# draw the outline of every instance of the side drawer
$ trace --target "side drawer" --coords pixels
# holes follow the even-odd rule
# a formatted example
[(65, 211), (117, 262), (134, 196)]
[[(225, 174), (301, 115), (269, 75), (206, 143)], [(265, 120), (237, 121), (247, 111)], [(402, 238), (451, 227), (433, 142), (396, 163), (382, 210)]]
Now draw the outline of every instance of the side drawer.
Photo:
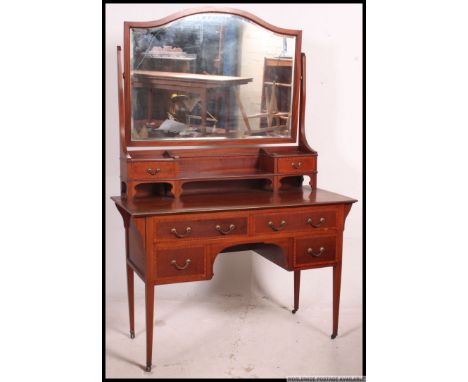
[(299, 231), (312, 231), (322, 229), (336, 228), (337, 222), (337, 211), (334, 209), (312, 209), (308, 211), (294, 212), (288, 211), (276, 213), (271, 213), (260, 215), (255, 217), (255, 232), (258, 233), (284, 232)]
[(312, 265), (316, 263), (329, 262), (336, 261), (336, 244), (337, 240), (335, 235), (321, 235), (319, 236), (296, 239), (296, 250), (294, 256), (294, 266), (303, 266)]
[(204, 247), (192, 247), (188, 248), (156, 249), (155, 273), (156, 279), (177, 278), (177, 281), (189, 281), (199, 279), (203, 279), (206, 275), (206, 259), (204, 249)]
[(143, 162), (139, 162), (129, 163), (129, 169), (128, 176), (130, 179), (149, 180), (164, 178), (171, 178), (176, 176), (177, 172), (177, 163), (170, 161), (145, 161)]
[(315, 171), (316, 169), (315, 161), (316, 157), (309, 156), (311, 157), (297, 157), (279, 158), (277, 164), (277, 169), (278, 173), (285, 174), (295, 174), (311, 172)]
[(155, 236), (157, 240), (168, 239), (174, 239), (178, 240), (185, 239), (191, 239), (215, 237), (247, 235), (247, 217), (233, 217), (231, 218), (223, 218), (203, 220), (169, 221), (157, 222), (155, 225)]

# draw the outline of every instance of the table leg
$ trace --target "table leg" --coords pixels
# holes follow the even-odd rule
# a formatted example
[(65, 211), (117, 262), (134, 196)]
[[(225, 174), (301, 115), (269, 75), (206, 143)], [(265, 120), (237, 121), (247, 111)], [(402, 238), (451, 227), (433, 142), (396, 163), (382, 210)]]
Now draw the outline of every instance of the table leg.
[(222, 97), (220, 97), (220, 90), (219, 88), (214, 90), (215, 96), (215, 115), (219, 121), (220, 117), (219, 119), (220, 114)]
[[(126, 263), (127, 271), (127, 285), (129, 310), (130, 328), (130, 336), (132, 339), (135, 337), (134, 328), (134, 272), (132, 268)], [(126, 259), (128, 259), (130, 251), (129, 248), (129, 234), (130, 214), (121, 207), (117, 206), (117, 210), (118, 209), (123, 219), (125, 230), (125, 245)], [(126, 185), (129, 187), (133, 188), (133, 185)], [(127, 193), (129, 192), (127, 187)]]
[(128, 300), (129, 310), (130, 332), (130, 336), (132, 339), (135, 338), (134, 319), (134, 272), (132, 268), (127, 264), (127, 278)]
[(224, 110), (224, 121), (226, 132), (227, 132), (230, 126), (229, 127), (230, 119), (230, 112), (231, 114), (230, 107), (230, 90), (229, 88), (225, 88), (224, 101), (225, 99)]
[(207, 105), (207, 89), (202, 89), (200, 93), (201, 103), (201, 131), (204, 132), (206, 131), (206, 125)]
[(295, 270), (294, 273), (294, 308), (292, 311), (292, 312), (294, 315), (297, 311), (299, 307), (299, 299), (300, 285), (300, 281), (301, 271), (299, 270)]
[(154, 315), (154, 285), (146, 283), (145, 286), (145, 298), (146, 320), (146, 366), (145, 371), (150, 372), (152, 365), (152, 357), (153, 337)]
[(331, 337), (333, 340), (337, 335), (338, 330), (339, 310), (340, 295), (341, 279), (341, 271), (342, 267), (341, 262), (333, 267), (333, 331)]
[(233, 88), (233, 89), (236, 100), (236, 101), (241, 112), (242, 117), (245, 125), (248, 131), (249, 130), (250, 132), (251, 128), (247, 114), (243, 106), (242, 102), (240, 98), (239, 90), (237, 87)]
[(148, 89), (147, 108), (147, 121), (151, 123), (152, 117), (153, 97), (153, 93), (151, 88)]

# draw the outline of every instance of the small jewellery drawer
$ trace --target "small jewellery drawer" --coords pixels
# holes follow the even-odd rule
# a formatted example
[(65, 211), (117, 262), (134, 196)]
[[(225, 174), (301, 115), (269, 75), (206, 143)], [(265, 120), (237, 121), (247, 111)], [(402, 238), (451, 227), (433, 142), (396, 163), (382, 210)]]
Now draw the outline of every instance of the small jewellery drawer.
[(155, 225), (156, 240), (167, 239), (193, 239), (211, 237), (218, 237), (244, 235), (247, 235), (247, 217), (234, 217), (232, 218), (224, 218), (204, 220), (171, 221), (163, 222), (157, 222)]
[(309, 212), (302, 212), (292, 213), (289, 211), (282, 213), (274, 213), (257, 216), (255, 218), (255, 233), (261, 233), (271, 232), (273, 231), (278, 232), (282, 231), (286, 232), (295, 231), (311, 231), (326, 228), (326, 229), (336, 227), (336, 210), (330, 209), (328, 210), (312, 210)]
[(315, 171), (316, 168), (315, 163), (315, 157), (289, 157), (287, 158), (279, 158), (277, 163), (277, 167), (278, 173), (287, 174), (305, 173)]
[(202, 247), (192, 247), (188, 248), (160, 249), (156, 249), (156, 266), (155, 273), (157, 279), (172, 277), (204, 276), (206, 267), (205, 261), (204, 248)]
[(143, 162), (130, 163), (129, 167), (129, 178), (134, 179), (149, 180), (161, 178), (166, 178), (175, 177), (177, 172), (177, 164), (172, 161), (147, 161)]
[(331, 236), (321, 235), (313, 237), (296, 239), (296, 249), (294, 259), (294, 265), (299, 266), (322, 262), (330, 262), (336, 260), (336, 236)]

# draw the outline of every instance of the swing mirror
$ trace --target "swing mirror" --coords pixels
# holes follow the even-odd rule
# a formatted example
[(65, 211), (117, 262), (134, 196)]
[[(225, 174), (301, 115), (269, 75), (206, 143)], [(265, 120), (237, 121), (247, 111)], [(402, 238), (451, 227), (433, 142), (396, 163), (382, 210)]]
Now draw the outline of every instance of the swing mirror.
[(126, 23), (125, 71), (131, 75), (125, 78), (127, 115), (126, 126), (130, 133), (130, 144), (162, 141), (174, 144), (190, 141), (224, 141), (238, 140), (256, 143), (265, 142), (295, 141), (297, 114), (294, 110), (297, 105), (299, 75), (298, 65), (300, 50), (300, 32), (276, 28), (251, 15), (243, 16), (239, 14), (210, 12), (189, 14), (153, 22)]

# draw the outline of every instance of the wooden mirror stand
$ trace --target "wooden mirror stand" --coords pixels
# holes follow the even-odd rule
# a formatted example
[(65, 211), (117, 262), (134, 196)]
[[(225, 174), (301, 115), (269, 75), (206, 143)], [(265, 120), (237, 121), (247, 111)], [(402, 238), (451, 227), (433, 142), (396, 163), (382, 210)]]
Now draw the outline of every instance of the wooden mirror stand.
[[(294, 187), (302, 187), (304, 174), (310, 178), (309, 185), (316, 190), (317, 164), (317, 153), (307, 144), (304, 121), (306, 93), (305, 80), (306, 59), (305, 54), (300, 52), (302, 31), (275, 27), (248, 13), (229, 9), (209, 8), (183, 12), (161, 20), (152, 22), (125, 22), (125, 39), (126, 45), (124, 61), (127, 74), (131, 72), (129, 39), (131, 28), (153, 28), (197, 14), (214, 13), (234, 14), (276, 34), (292, 36), (296, 39), (294, 60), (293, 85), (291, 108), (291, 138), (272, 138), (267, 136), (255, 139), (182, 140), (131, 141), (131, 86), (132, 82), (129, 76), (124, 77), (122, 70), (121, 47), (117, 49), (121, 168), (121, 196), (130, 200), (155, 196), (171, 196), (177, 200), (181, 196), (209, 189), (216, 182), (215, 190), (238, 188), (253, 188), (269, 190), (274, 193)], [(263, 87), (268, 93), (268, 75), (273, 71), (266, 65), (281, 65), (286, 60), (265, 58), (264, 79)], [(131, 152), (128, 147), (143, 146), (159, 146), (158, 148)], [(205, 146), (196, 148), (171, 150), (168, 146)], [(275, 143), (294, 143), (294, 146), (270, 146)], [(180, 82), (172, 81), (168, 88), (181, 87)], [(172, 73), (164, 72), (166, 83)], [(263, 109), (266, 98), (262, 95)], [(197, 79), (203, 75), (193, 74)], [(243, 119), (249, 118), (242, 112)], [(179, 76), (185, 73), (173, 73)], [(269, 130), (264, 127), (258, 130)], [(160, 86), (158, 82), (152, 86)], [(185, 91), (189, 85), (184, 85)]]

